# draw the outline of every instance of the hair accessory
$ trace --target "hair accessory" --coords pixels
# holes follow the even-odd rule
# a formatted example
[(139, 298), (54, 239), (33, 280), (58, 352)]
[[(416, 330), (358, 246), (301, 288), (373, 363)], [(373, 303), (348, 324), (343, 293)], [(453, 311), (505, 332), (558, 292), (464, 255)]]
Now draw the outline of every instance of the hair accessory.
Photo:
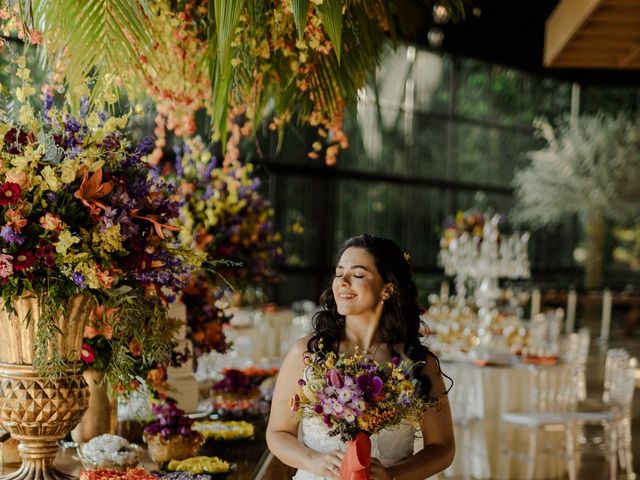
[(411, 254), (407, 252), (404, 252), (403, 254), (405, 261), (409, 262), (411, 258)]

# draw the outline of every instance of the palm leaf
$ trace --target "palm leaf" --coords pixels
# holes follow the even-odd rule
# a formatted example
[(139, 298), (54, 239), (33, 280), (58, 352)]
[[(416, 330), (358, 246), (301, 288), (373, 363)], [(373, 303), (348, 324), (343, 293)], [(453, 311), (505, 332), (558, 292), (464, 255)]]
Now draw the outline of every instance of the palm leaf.
[(316, 5), (316, 9), (327, 34), (331, 40), (333, 44), (336, 56), (339, 63), (341, 55), (341, 45), (343, 21), (342, 14), (342, 0), (324, 0), (322, 4)]
[(290, 0), (291, 7), (294, 17), (294, 19), (298, 35), (298, 38), (302, 39), (304, 36), (304, 31), (306, 26), (309, 9), (310, 0)]
[(48, 41), (50, 59), (63, 55), (65, 62), (65, 74), (67, 83), (72, 86), (83, 83), (87, 78), (95, 78), (97, 86), (93, 91), (99, 90), (99, 85), (103, 84), (107, 75), (123, 73), (141, 75), (141, 57), (145, 56), (151, 62), (158, 60), (152, 47), (154, 37), (152, 23), (147, 19), (148, 11), (145, 1), (113, 0), (22, 0), (21, 5), (31, 28), (43, 31)]
[(229, 87), (231, 82), (232, 64), (231, 44), (233, 40), (236, 27), (246, 0), (214, 0), (214, 7), (213, 18), (215, 22), (215, 34), (218, 58), (213, 77), (213, 123), (220, 133), (220, 139), (224, 148), (226, 141), (226, 117), (228, 106)]

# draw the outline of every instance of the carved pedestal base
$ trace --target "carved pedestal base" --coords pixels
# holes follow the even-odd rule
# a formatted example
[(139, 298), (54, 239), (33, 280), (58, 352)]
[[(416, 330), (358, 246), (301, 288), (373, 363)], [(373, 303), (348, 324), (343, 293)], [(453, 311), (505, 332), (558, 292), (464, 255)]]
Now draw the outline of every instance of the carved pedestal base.
[(38, 376), (32, 366), (0, 363), (0, 423), (12, 436), (20, 442), (19, 450), (23, 461), (22, 467), (16, 472), (5, 476), (0, 476), (0, 480), (63, 480), (75, 478), (58, 471), (52, 466), (58, 449), (57, 443), (79, 422), (88, 405), (89, 391), (81, 374), (72, 370), (64, 377), (56, 379), (48, 379)]

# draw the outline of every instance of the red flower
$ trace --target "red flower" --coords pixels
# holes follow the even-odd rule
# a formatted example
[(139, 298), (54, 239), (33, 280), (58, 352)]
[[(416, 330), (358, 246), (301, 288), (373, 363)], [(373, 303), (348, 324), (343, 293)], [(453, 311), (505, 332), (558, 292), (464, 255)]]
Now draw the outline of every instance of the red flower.
[(3, 206), (16, 204), (19, 201), (21, 193), (21, 188), (17, 183), (5, 182), (0, 188), (0, 205)]
[(36, 258), (34, 254), (30, 251), (25, 251), (17, 253), (14, 257), (14, 270), (19, 271), (28, 269), (34, 266), (36, 262)]
[(41, 239), (38, 244), (35, 255), (39, 259), (44, 263), (46, 267), (51, 268), (55, 266), (55, 251), (53, 245), (49, 242), (43, 239)]
[(81, 360), (85, 363), (89, 365), (90, 365), (94, 362), (95, 358), (95, 354), (93, 350), (88, 344), (84, 343), (83, 343), (81, 351)]

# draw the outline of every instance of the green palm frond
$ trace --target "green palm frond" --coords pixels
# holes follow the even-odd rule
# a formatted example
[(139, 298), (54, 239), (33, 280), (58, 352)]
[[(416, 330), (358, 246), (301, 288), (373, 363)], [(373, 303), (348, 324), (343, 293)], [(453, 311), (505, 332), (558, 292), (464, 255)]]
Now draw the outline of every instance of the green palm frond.
[(141, 72), (141, 62), (154, 62), (155, 56), (152, 46), (154, 35), (152, 25), (147, 19), (148, 11), (144, 1), (114, 0), (22, 0), (20, 4), (27, 21), (26, 28), (41, 30), (45, 36), (50, 58), (61, 59), (65, 65), (64, 72), (68, 85), (80, 85), (86, 78), (94, 78), (100, 85), (111, 75), (123, 73)]
[(213, 0), (214, 10), (215, 31), (217, 60), (212, 79), (213, 91), (213, 122), (218, 128), (224, 148), (226, 128), (226, 116), (228, 109), (228, 98), (232, 72), (232, 50), (231, 46), (239, 19), (245, 4), (245, 0), (236, 0), (232, 2), (224, 0)]
[(334, 46), (334, 50), (339, 63), (341, 57), (341, 53), (343, 22), (343, 4), (342, 0), (325, 0), (320, 4), (315, 6), (324, 27)]
[(310, 0), (290, 0), (291, 7), (294, 17), (296, 27), (298, 34), (298, 38), (301, 39), (304, 37), (304, 30), (306, 26), (309, 9)]
[[(135, 0), (9, 0), (21, 6), (26, 28), (42, 30), (49, 59), (62, 60), (67, 84), (79, 85), (89, 76), (99, 85), (92, 91), (99, 92), (120, 73), (126, 79), (128, 92), (135, 93), (134, 87), (147, 87), (153, 73), (163, 71), (153, 49), (159, 38), (153, 31), (166, 31), (167, 17), (189, 11), (185, 18), (176, 23), (187, 29), (176, 33), (194, 35), (188, 38), (206, 43), (206, 53), (195, 60), (202, 71), (208, 71), (211, 84), (210, 107), (212, 129), (224, 145), (229, 106), (249, 106), (255, 129), (263, 118), (274, 113), (281, 120), (296, 116), (303, 121), (311, 115), (327, 120), (342, 112), (345, 105), (357, 101), (357, 91), (374, 75), (384, 43), (399, 36), (408, 37), (420, 21), (430, 17), (435, 0), (325, 0), (318, 2), (307, 0), (287, 0), (291, 10), (282, 8), (281, 0), (209, 0), (206, 12), (183, 0)], [(438, 4), (447, 7), (452, 18), (461, 18), (466, 5), (476, 0), (438, 0)], [(164, 100), (171, 99), (171, 86), (162, 85)], [(164, 17), (157, 13), (159, 3), (163, 5)], [(310, 21), (314, 28), (307, 28)]]

